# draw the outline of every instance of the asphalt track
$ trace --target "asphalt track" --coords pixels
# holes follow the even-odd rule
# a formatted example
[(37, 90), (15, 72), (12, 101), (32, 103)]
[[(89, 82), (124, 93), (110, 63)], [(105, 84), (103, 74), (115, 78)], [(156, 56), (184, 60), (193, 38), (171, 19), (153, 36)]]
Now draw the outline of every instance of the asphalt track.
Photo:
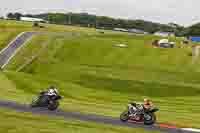
[(0, 53), (0, 66), (3, 70), (3, 68), (9, 61), (20, 47), (30, 38), (35, 34), (38, 32), (24, 32), (20, 34), (19, 34), (15, 39), (8, 44), (8, 46), (3, 49)]
[[(29, 106), (25, 105), (18, 104), (14, 102), (4, 101), (0, 101), (0, 108), (7, 108), (20, 112), (30, 112), (34, 114), (40, 114), (44, 115), (53, 116), (63, 117), (67, 119), (72, 118), (72, 119), (76, 119), (84, 121), (89, 121), (99, 123), (108, 124), (118, 126), (123, 126), (133, 128), (142, 128), (146, 130), (155, 131), (167, 132), (172, 133), (195, 133), (197, 132), (187, 131), (183, 129), (172, 126), (167, 125), (163, 124), (156, 124), (153, 126), (146, 126), (142, 124), (132, 123), (126, 123), (122, 122), (118, 119), (110, 117), (101, 116), (93, 115), (87, 115), (76, 112), (66, 112), (61, 110), (53, 111), (49, 111), (43, 108), (30, 108)], [(40, 33), (38, 32), (24, 32), (26, 33), (22, 33), (16, 37), (13, 41), (9, 43), (9, 45), (0, 52), (0, 66), (3, 70), (4, 67), (10, 60), (25, 42), (29, 39), (34, 35)]]
[(128, 127), (133, 128), (142, 128), (146, 130), (153, 131), (157, 131), (173, 133), (195, 133), (190, 131), (185, 131), (181, 129), (175, 128), (169, 128), (161, 127), (158, 125), (150, 126), (146, 126), (142, 124), (133, 123), (129, 122), (125, 123), (116, 118), (100, 116), (96, 115), (89, 115), (83, 114), (76, 112), (67, 112), (60, 110), (54, 111), (50, 111), (44, 108), (31, 108), (30, 106), (26, 105), (18, 104), (14, 102), (4, 101), (0, 101), (0, 108), (5, 108), (14, 110), (20, 112), (29, 112), (35, 114), (52, 116), (57, 117), (63, 117), (66, 119), (75, 119), (83, 121), (93, 122), (98, 123), (107, 124), (111, 125)]

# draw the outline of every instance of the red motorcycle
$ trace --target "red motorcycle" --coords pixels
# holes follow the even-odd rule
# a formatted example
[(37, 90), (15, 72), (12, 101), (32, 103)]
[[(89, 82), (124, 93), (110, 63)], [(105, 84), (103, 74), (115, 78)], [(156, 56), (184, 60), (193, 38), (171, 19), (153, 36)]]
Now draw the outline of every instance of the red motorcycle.
[(158, 108), (146, 109), (144, 108), (143, 104), (130, 103), (127, 108), (122, 114), (121, 112), (120, 119), (121, 121), (126, 122), (129, 120), (140, 123), (142, 122), (146, 125), (152, 125), (156, 122), (156, 118), (155, 111), (156, 113), (159, 109)]

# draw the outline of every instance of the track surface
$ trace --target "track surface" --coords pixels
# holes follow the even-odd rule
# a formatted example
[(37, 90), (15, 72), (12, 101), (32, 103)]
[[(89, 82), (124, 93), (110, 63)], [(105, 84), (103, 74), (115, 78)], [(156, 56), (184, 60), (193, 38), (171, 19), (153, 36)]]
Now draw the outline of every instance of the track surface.
[(47, 109), (43, 108), (31, 108), (30, 106), (18, 104), (14, 102), (4, 101), (0, 101), (0, 107), (2, 108), (6, 108), (14, 110), (20, 112), (30, 112), (34, 114), (46, 115), (51, 116), (63, 117), (66, 119), (76, 119), (84, 121), (88, 121), (93, 122), (107, 124), (118, 126), (123, 126), (133, 128), (142, 128), (146, 130), (157, 131), (173, 133), (192, 133), (194, 132), (186, 131), (185, 131), (181, 129), (173, 129), (160, 127), (155, 125), (153, 126), (146, 126), (142, 124), (130, 123), (126, 123), (122, 122), (118, 119), (110, 117), (99, 116), (95, 115), (87, 115), (75, 112), (66, 112), (61, 110), (53, 111), (48, 111)]
[(35, 34), (37, 34), (37, 32), (26, 32), (19, 34), (14, 40), (9, 43), (7, 47), (3, 49), (0, 53), (0, 67), (3, 68), (9, 61), (13, 56), (16, 51), (30, 38)]
[[(33, 109), (26, 105), (21, 105), (14, 102), (4, 101), (0, 101), (0, 107), (3, 108), (7, 108), (15, 110), (21, 112), (31, 112), (34, 114), (42, 114), (50, 116), (57, 116), (66, 118), (71, 118), (85, 121), (89, 121), (94, 122), (108, 124), (119, 126), (124, 126), (134, 128), (143, 128), (147, 130), (151, 130), (164, 132), (175, 133), (194, 133), (194, 132), (182, 130), (183, 129), (173, 128), (167, 128), (161, 127), (157, 125), (151, 126), (144, 126), (143, 124), (129, 123), (124, 123), (119, 120), (119, 119), (108, 117), (93, 115), (87, 115), (81, 114), (77, 112), (65, 112), (60, 110), (52, 112), (41, 108), (37, 108)], [(35, 34), (37, 34), (40, 32), (24, 32), (26, 33), (22, 33), (16, 37), (16, 39), (11, 42), (7, 47), (0, 52), (0, 66), (3, 70), (4, 67), (9, 61), (20, 47), (29, 39)]]

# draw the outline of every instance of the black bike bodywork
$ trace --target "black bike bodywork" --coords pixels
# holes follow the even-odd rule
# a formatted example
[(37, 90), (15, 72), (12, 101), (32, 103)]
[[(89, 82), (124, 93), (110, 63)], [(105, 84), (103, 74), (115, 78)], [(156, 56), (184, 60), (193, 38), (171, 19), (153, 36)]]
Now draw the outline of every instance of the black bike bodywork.
[(137, 122), (142, 122), (146, 125), (151, 125), (155, 123), (156, 121), (156, 117), (155, 112), (156, 112), (160, 109), (156, 108), (148, 109), (148, 110), (144, 108), (145, 107), (141, 104), (129, 103), (131, 104), (128, 104), (127, 110), (122, 113), (121, 112), (120, 119), (121, 121), (125, 122), (129, 120), (131, 120)]
[(55, 95), (51, 96), (47, 95), (44, 93), (40, 93), (40, 96), (39, 96), (35, 99), (32, 101), (31, 106), (32, 107), (46, 107), (50, 110), (52, 110), (52, 111), (57, 109), (59, 105), (59, 100), (63, 98), (62, 97), (58, 95)]

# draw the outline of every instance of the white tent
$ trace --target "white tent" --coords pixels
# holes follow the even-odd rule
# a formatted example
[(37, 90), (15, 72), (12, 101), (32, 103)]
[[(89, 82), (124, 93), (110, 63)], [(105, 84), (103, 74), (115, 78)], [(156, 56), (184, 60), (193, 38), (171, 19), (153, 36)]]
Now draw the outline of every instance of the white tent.
[(26, 17), (22, 17), (19, 19), (23, 21), (36, 22), (45, 22), (45, 20), (43, 19), (38, 18)]

